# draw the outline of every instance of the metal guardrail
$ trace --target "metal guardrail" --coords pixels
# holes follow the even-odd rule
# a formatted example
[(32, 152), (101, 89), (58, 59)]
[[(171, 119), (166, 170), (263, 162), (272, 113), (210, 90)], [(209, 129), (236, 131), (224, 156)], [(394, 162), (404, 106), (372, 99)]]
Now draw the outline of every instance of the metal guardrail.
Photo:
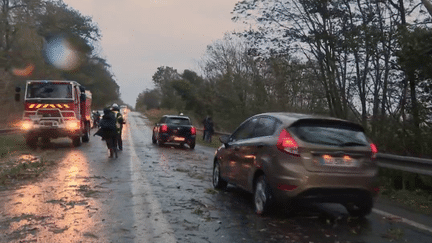
[[(214, 134), (217, 135), (231, 135), (231, 133), (222, 132), (214, 131)], [(198, 128), (195, 130), (202, 132), (205, 130)]]
[(388, 154), (378, 153), (376, 158), (380, 167), (398, 170), (415, 173), (422, 175), (432, 176), (432, 159), (426, 159), (414, 157), (403, 156)]

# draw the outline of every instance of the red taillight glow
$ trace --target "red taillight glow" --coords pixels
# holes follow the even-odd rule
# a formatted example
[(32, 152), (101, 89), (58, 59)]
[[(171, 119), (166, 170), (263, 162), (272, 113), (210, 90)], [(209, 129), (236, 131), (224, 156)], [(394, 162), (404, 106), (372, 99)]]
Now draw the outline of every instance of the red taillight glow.
[(291, 136), (287, 130), (283, 129), (280, 134), (277, 144), (277, 148), (282, 151), (295, 155), (299, 155), (298, 146), (297, 142)]
[(165, 124), (164, 124), (160, 126), (160, 132), (162, 133), (166, 133), (168, 130), (168, 126)]
[(196, 135), (196, 128), (195, 127), (191, 127), (191, 135)]
[(297, 186), (295, 185), (288, 185), (280, 184), (276, 187), (279, 189), (285, 191), (291, 191), (297, 188)]
[(378, 187), (374, 187), (373, 190), (374, 193), (378, 194), (380, 192), (380, 188)]
[(376, 154), (378, 153), (378, 150), (375, 144), (371, 143), (370, 144), (371, 149), (372, 153), (372, 157), (371, 155), (372, 158), (376, 158)]

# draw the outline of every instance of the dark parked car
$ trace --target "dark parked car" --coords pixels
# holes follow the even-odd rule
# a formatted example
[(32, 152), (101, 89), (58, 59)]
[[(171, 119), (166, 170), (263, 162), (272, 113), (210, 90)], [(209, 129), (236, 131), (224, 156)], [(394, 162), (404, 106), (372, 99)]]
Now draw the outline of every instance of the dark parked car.
[(214, 160), (213, 173), (213, 184), (215, 188), (226, 189), (228, 182), (254, 194), (254, 202), (256, 214), (264, 214), (274, 205), (282, 206), (289, 210), (304, 202), (330, 202), (343, 204), (351, 216), (363, 217), (370, 213), (376, 196), (379, 190), (377, 183), (378, 166), (374, 159), (378, 149), (366, 136), (362, 127), (355, 123), (339, 119), (292, 113), (265, 113), (250, 117), (245, 121), (229, 136), (223, 136), (219, 139), (223, 144), (216, 152)]
[(186, 116), (164, 115), (159, 122), (154, 125), (152, 136), (152, 141), (155, 145), (157, 142), (160, 146), (166, 143), (176, 143), (182, 145), (187, 144), (193, 150), (195, 146), (196, 136), (196, 128), (192, 124), (190, 118)]

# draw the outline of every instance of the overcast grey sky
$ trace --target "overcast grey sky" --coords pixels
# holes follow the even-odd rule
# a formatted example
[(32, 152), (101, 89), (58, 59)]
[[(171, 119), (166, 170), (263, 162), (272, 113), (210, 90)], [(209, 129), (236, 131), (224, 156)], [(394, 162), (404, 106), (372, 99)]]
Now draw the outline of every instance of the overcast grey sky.
[(102, 37), (100, 44), (101, 49), (100, 56), (106, 59), (112, 67), (112, 71), (120, 87), (121, 97), (127, 104), (134, 106), (138, 94), (147, 88), (151, 89), (154, 87), (151, 78), (159, 66), (169, 66), (175, 68), (181, 73), (185, 69), (197, 70), (197, 63), (204, 53), (207, 45), (211, 44), (213, 40), (221, 39), (225, 33), (241, 28), (241, 25), (231, 22), (231, 13), (237, 0), (108, 0), (62, 0), (68, 5), (86, 16), (90, 16), (98, 25), (101, 31)]

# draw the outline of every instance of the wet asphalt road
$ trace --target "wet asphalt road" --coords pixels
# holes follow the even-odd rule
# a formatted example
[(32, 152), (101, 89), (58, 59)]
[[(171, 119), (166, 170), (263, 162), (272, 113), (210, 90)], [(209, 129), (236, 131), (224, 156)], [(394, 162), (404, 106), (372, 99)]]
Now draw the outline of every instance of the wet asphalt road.
[(381, 201), (377, 203), (373, 213), (364, 219), (349, 218), (344, 208), (338, 205), (328, 204), (304, 205), (293, 215), (287, 215), (281, 210), (265, 218), (253, 214), (252, 195), (231, 186), (225, 191), (216, 191), (212, 188), (211, 179), (212, 162), (214, 149), (197, 145), (194, 151), (186, 147), (168, 146), (160, 147), (151, 143), (151, 130), (145, 117), (138, 113), (130, 112), (127, 118), (128, 123), (124, 131), (124, 151), (120, 152), (117, 159), (109, 159), (105, 145), (98, 137), (91, 137), (91, 142), (78, 148), (70, 148), (70, 140), (54, 140), (52, 144), (44, 148), (49, 153), (56, 153), (59, 158), (58, 167), (47, 177), (13, 191), (0, 191), (1, 220), (8, 228), (0, 228), (0, 242), (218, 242), (403, 242), (432, 243), (432, 220), (422, 215), (416, 215)]

